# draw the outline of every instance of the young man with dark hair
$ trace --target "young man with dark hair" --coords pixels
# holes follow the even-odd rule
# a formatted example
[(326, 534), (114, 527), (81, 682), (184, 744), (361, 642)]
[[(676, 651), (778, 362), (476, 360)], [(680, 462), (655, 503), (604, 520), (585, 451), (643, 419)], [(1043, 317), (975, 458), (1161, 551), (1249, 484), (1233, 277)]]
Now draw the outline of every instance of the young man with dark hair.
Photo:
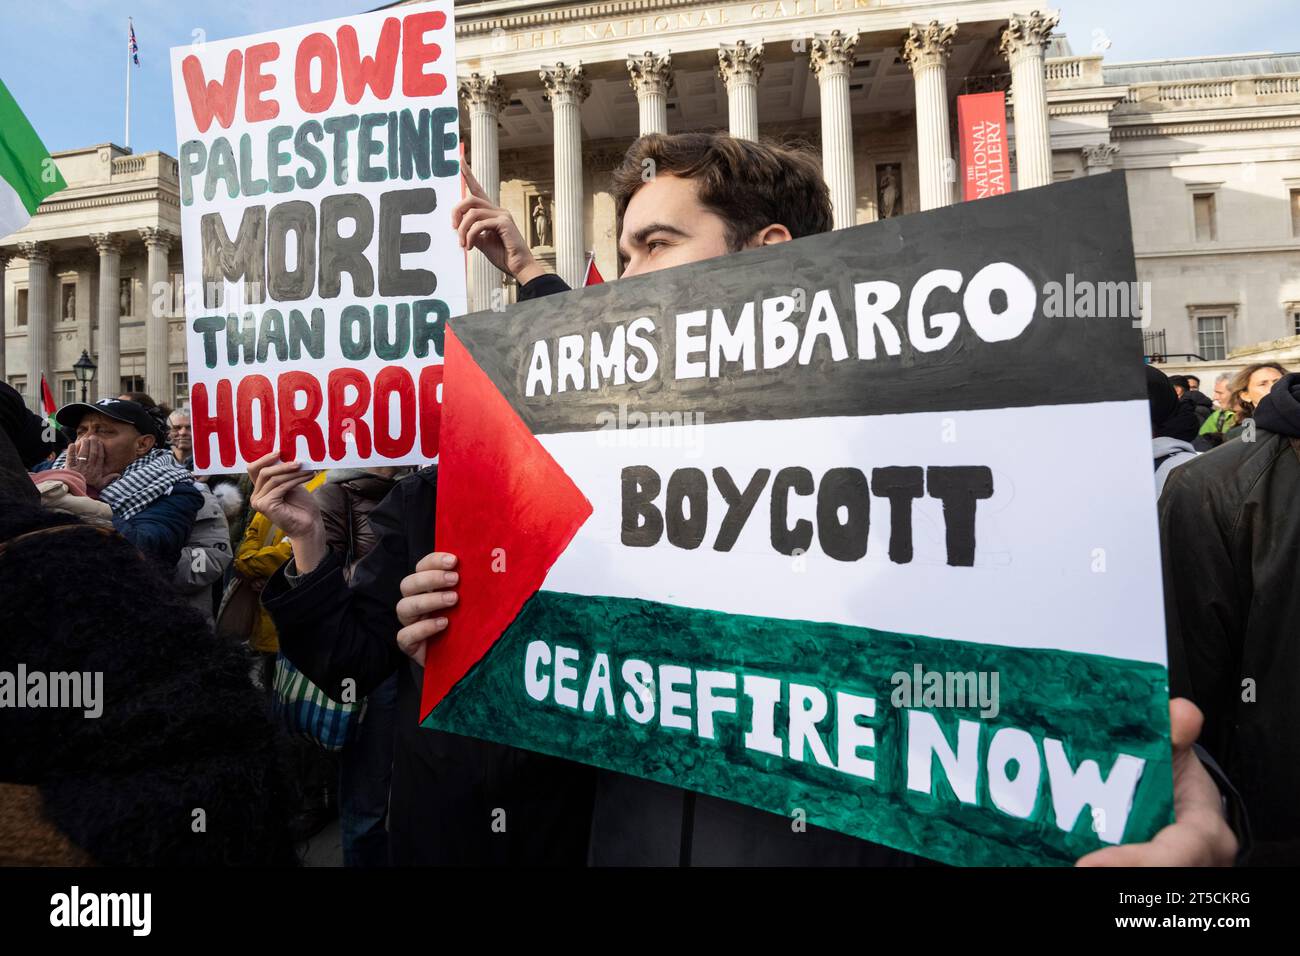
[[(619, 254), (625, 278), (828, 231), (833, 227), (830, 197), (816, 158), (804, 151), (739, 139), (720, 133), (690, 133), (673, 135), (652, 134), (635, 141), (611, 179), (619, 230)], [(509, 213), (492, 202), (475, 183), (470, 195), (458, 205), (452, 217), (466, 249), (478, 249), (499, 269), (518, 281), (520, 301), (568, 290), (568, 286), (536, 260)]]
[[(302, 487), (308, 477), (299, 464), (270, 455), (249, 467), (255, 481), (253, 506), (270, 515), (294, 539), (294, 563), (268, 583), (263, 599), (280, 631), (282, 647), (294, 662), (328, 693), (352, 676), (364, 692), (395, 669), (399, 672), (399, 729), (392, 804), (394, 860), (401, 842), (435, 837), (412, 826), (451, 825), (439, 811), (436, 790), (413, 802), (398, 767), (448, 735), (418, 729), (419, 671), (426, 641), (447, 629), (445, 609), (457, 603), (455, 556), (432, 552), (436, 470), (431, 468), (404, 482), (371, 514), (380, 537), (375, 551), (357, 566), (351, 588), (344, 587), (339, 556), (327, 549), (315, 504)], [(713, 133), (644, 136), (634, 144), (613, 177), (624, 278), (828, 231), (831, 227), (830, 198), (817, 161), (806, 153)], [(904, 854), (826, 830), (795, 831), (787, 818), (619, 774), (600, 772), (592, 814), (589, 788), (597, 775), (571, 763), (458, 737), (456, 747), (485, 761), (492, 747), (520, 764), (547, 768), (531, 794), (537, 806), (521, 831), (538, 852), (574, 849), (574, 810), (580, 802), (590, 824), (592, 863), (728, 863), (897, 863)], [(1135, 852), (1160, 862), (1221, 862), (1235, 851), (1235, 843), (1218, 810), (1218, 792), (1189, 749), (1197, 729), (1175, 714), (1176, 763), (1180, 780), (1179, 821), (1150, 844), (1099, 851), (1099, 861), (1128, 862)], [(471, 193), (452, 213), (463, 247), (478, 250), (520, 284), (520, 301), (565, 291), (569, 287), (537, 262), (509, 213), (491, 201), (466, 171)], [(471, 761), (453, 769), (426, 758), (420, 772), (445, 777), (441, 786), (455, 790), (472, 785), (482, 770)], [(458, 828), (487, 831), (486, 809), (463, 800)], [(501, 799), (518, 802), (522, 781), (510, 780)], [(431, 847), (417, 861), (444, 860), (443, 847)], [(547, 833), (543, 813), (549, 807), (558, 816)]]

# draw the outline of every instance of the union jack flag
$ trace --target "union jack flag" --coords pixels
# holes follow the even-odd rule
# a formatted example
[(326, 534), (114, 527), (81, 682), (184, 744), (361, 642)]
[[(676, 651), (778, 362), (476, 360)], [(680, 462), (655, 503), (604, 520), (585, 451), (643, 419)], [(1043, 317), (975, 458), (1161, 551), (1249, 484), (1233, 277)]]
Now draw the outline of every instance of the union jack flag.
[(133, 23), (129, 20), (129, 50), (134, 64), (139, 66), (140, 62), (138, 53), (139, 49), (135, 33), (134, 32)]

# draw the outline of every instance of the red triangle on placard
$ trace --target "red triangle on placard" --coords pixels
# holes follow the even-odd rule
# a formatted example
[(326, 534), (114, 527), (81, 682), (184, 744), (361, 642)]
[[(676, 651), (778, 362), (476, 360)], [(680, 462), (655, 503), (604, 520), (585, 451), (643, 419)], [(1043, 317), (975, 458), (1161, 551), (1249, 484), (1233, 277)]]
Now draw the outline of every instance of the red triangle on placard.
[(420, 717), (426, 717), (505, 632), (528, 599), (539, 589), (549, 570), (593, 511), (591, 504), (528, 428), (450, 328), (445, 335), (443, 388), (436, 514), (436, 549), (458, 556), (458, 603), (448, 613), (449, 625), (443, 635), (428, 642)]

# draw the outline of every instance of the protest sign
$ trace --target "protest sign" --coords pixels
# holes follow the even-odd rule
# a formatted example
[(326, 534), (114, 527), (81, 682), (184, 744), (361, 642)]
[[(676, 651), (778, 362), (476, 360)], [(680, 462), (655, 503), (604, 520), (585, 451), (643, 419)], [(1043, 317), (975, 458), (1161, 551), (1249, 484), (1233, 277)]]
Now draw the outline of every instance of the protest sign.
[(1001, 91), (981, 94), (965, 94), (957, 97), (959, 135), (963, 176), (963, 199), (968, 201), (1010, 192), (1010, 175), (1006, 134), (1005, 94)]
[[(798, 240), (458, 319), (449, 326), (437, 546), (460, 556), (460, 600), (427, 655), (423, 726), (495, 740), (706, 793), (951, 863), (1066, 863), (1104, 845), (1145, 840), (1172, 820), (1168, 691), (1151, 454), (1126, 193), (1120, 176), (1095, 177)], [(1066, 288), (1092, 306), (1060, 302)]]
[(438, 455), (442, 346), (446, 320), (465, 311), (464, 255), (450, 226), (451, 211), (460, 197), (454, 34), (451, 0), (426, 3), (230, 40), (200, 42), (172, 49), (195, 469), (199, 474), (235, 470), (274, 450), (318, 467), (397, 465), (429, 461)]

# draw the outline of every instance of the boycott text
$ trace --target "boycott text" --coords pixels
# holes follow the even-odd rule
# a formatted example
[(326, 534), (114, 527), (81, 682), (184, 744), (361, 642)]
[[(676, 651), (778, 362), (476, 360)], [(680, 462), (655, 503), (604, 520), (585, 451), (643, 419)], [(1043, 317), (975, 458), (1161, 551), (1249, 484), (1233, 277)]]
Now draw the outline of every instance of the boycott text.
[[(865, 472), (853, 467), (831, 468), (817, 482), (807, 467), (785, 467), (772, 476), (772, 469), (757, 469), (742, 490), (725, 467), (713, 468), (712, 478), (727, 507), (712, 548), (730, 552), (771, 478), (770, 506), (771, 544), (780, 554), (806, 554), (814, 539), (814, 523), (805, 518), (790, 522), (791, 497), (816, 495), (816, 535), (823, 553), (839, 561), (856, 561), (866, 555), (872, 496), (887, 499), (890, 507), (890, 560), (901, 565), (913, 560), (912, 501), (926, 494), (943, 502), (948, 565), (969, 567), (974, 564), (976, 504), (993, 495), (993, 472), (986, 466), (893, 466), (872, 469), (870, 486)], [(703, 542), (708, 526), (709, 480), (700, 468), (677, 468), (669, 477), (663, 506), (658, 503), (663, 483), (658, 473), (649, 466), (628, 466), (622, 470), (622, 544), (631, 547), (653, 547), (666, 534), (669, 543), (683, 549), (697, 549)]]

